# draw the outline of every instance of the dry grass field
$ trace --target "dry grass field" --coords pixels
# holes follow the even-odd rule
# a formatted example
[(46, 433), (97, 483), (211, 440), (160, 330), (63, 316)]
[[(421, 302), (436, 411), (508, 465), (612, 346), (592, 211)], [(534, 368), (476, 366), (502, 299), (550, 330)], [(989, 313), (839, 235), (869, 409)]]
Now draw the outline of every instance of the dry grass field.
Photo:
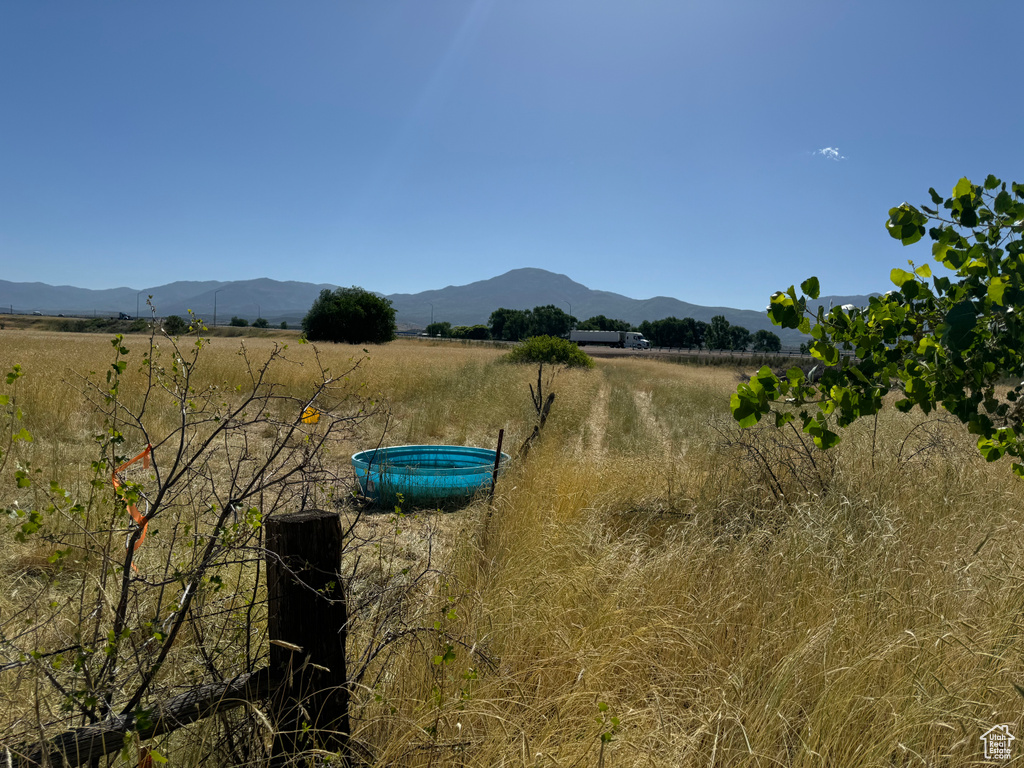
[[(181, 486), (139, 550), (123, 627), (113, 635), (128, 519), (97, 461), (104, 451), (133, 456), (146, 446), (137, 424), (114, 422), (124, 441), (111, 447), (102, 391), (116, 350), (107, 336), (0, 330), (0, 374), (19, 364), (24, 375), (7, 385), (0, 500), (10, 519), (0, 522), (0, 745), (11, 748), (80, 724), (104, 707), (82, 693), (101, 670), (112, 709), (123, 704), (165, 637), (153, 629), (170, 622), (205, 541), (197, 536), (218, 512), (218, 483), (241, 485), (266, 444), (302, 451), (308, 440), (280, 434), (292, 404), (308, 396), (322, 367), (343, 378), (317, 402), (345, 417), (361, 410), (324, 448), (315, 480), (291, 493), (262, 492), (216, 532), (222, 553), (197, 586), (190, 613), (144, 701), (256, 666), (267, 656), (266, 618), (259, 572), (259, 519), (306, 504), (333, 505), (353, 527), (354, 546), (344, 562), (352, 600), (372, 618), (352, 627), (349, 655), (355, 663), (383, 629), (411, 639), (388, 646), (354, 687), (352, 729), (357, 763), (376, 766), (983, 766), (981, 734), (997, 723), (1024, 732), (1024, 535), (1020, 512), (1024, 489), (1004, 463), (985, 464), (961, 425), (891, 410), (845, 431), (840, 447), (826, 455), (807, 449), (795, 433), (736, 429), (727, 410), (738, 372), (631, 358), (599, 360), (593, 371), (558, 370), (547, 385), (557, 394), (550, 418), (527, 459), (514, 462), (498, 483), (493, 503), (482, 497), (459, 511), (364, 512), (351, 504), (350, 453), (379, 443), (453, 443), (492, 447), (501, 428), (510, 454), (532, 433), (535, 417), (528, 389), (537, 369), (503, 364), (500, 349), (408, 339), (369, 349), (291, 344), (267, 372), (283, 398), (277, 420), (232, 437)], [(172, 449), (182, 402), (229, 403), (251, 383), (239, 339), (215, 338), (204, 347), (183, 402), (167, 388), (147, 392), (146, 335), (124, 337), (126, 363), (115, 398), (142, 418), (157, 462)], [(255, 706), (190, 726), (149, 743), (174, 766), (255, 763), (260, 751), (237, 742), (269, 743), (266, 720)], [(185, 339), (178, 353), (161, 341), (158, 360), (168, 373), (192, 348)], [(249, 361), (269, 358), (277, 339), (245, 339)], [(112, 765), (138, 765), (136, 747), (111, 756)], [(140, 470), (132, 476), (147, 491), (154, 476)], [(24, 528), (32, 510), (40, 511), (39, 530)], [(32, 442), (8, 437), (24, 428)]]

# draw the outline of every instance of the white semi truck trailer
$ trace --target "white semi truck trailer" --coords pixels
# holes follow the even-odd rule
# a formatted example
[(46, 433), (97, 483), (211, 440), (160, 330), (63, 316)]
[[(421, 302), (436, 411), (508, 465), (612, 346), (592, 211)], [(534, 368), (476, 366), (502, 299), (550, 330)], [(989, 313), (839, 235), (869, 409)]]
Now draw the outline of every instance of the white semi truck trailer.
[(587, 331), (571, 330), (568, 339), (580, 346), (591, 345), (604, 346), (621, 348), (650, 349), (650, 343), (641, 333), (622, 331)]

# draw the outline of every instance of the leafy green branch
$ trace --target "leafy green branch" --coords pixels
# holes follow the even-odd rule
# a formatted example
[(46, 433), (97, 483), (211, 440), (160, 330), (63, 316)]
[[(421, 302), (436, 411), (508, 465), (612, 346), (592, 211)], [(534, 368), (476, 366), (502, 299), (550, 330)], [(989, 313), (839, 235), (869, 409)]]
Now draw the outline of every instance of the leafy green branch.
[[(1005, 183), (990, 174), (981, 186), (961, 178), (947, 199), (930, 189), (931, 206), (904, 203), (889, 210), (886, 231), (906, 246), (929, 236), (933, 258), (946, 269), (938, 276), (929, 265), (892, 270), (889, 276), (896, 289), (870, 299), (867, 305), (809, 309), (808, 302), (819, 298), (820, 286), (816, 276), (801, 283), (799, 296), (794, 287), (773, 294), (767, 313), (774, 324), (810, 334), (809, 352), (827, 368), (813, 383), (799, 368), (792, 368), (781, 378), (765, 366), (731, 396), (731, 410), (740, 426), (750, 426), (771, 412), (778, 427), (797, 419), (819, 448), (831, 448), (841, 439), (832, 426), (845, 427), (861, 417), (877, 414), (890, 391), (901, 393), (894, 406), (905, 413), (917, 407), (927, 414), (940, 405), (977, 435), (979, 451), (990, 461), (1006, 456), (1024, 457), (1024, 382), (1002, 394), (1000, 381), (1024, 375), (1024, 239), (1024, 184)], [(855, 357), (840, 364), (841, 350), (852, 350)], [(1018, 460), (1012, 468), (1024, 477), (1024, 466)]]

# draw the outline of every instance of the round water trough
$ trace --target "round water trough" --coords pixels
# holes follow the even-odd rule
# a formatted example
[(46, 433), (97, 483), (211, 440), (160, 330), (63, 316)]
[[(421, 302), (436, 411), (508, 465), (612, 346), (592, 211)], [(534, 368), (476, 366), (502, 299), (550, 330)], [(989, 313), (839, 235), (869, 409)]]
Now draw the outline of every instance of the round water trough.
[[(379, 448), (355, 453), (351, 459), (361, 493), (379, 504), (390, 505), (401, 502), (407, 506), (441, 506), (464, 501), (479, 491), (490, 488), (496, 455), (496, 450), (454, 445), (406, 445)], [(499, 468), (499, 474), (511, 457), (502, 452)]]

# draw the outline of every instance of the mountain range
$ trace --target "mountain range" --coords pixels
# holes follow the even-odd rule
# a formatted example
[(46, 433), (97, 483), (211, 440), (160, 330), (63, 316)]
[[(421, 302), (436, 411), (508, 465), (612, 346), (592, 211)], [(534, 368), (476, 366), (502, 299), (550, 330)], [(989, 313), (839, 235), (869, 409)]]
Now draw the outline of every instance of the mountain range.
[[(400, 329), (424, 328), (431, 321), (447, 321), (455, 325), (486, 324), (492, 311), (498, 308), (527, 309), (552, 303), (581, 320), (600, 314), (635, 324), (671, 316), (690, 317), (707, 322), (715, 315), (724, 315), (731, 324), (744, 326), (752, 332), (762, 329), (774, 331), (787, 343), (799, 343), (803, 335), (772, 326), (764, 311), (702, 306), (663, 296), (637, 300), (613, 292), (593, 290), (564, 275), (537, 268), (519, 268), (487, 280), (409, 294), (389, 294)], [(0, 312), (116, 316), (120, 313), (147, 316), (147, 296), (160, 317), (172, 314), (186, 315), (189, 309), (209, 323), (225, 324), (233, 315), (253, 321), (260, 315), (275, 325), (283, 320), (296, 327), (322, 289), (334, 289), (335, 285), (260, 279), (235, 281), (181, 281), (138, 290), (126, 287), (98, 290), (34, 283), (18, 283), (0, 280)], [(865, 305), (868, 296), (821, 297), (820, 303)]]

